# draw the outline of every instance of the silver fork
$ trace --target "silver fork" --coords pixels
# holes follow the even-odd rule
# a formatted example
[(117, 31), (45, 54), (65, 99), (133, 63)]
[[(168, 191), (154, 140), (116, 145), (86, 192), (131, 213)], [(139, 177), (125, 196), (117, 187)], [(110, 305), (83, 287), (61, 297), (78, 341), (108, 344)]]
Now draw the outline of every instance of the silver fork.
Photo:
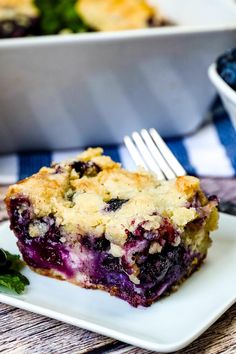
[(156, 174), (157, 178), (161, 180), (167, 180), (175, 178), (179, 176), (186, 175), (186, 171), (173, 154), (167, 145), (156, 130), (153, 128), (149, 130), (142, 129), (140, 133), (136, 132), (132, 132), (132, 138), (128, 136), (124, 136), (124, 142), (136, 166), (140, 166), (147, 170), (149, 170)]
[[(125, 136), (124, 141), (127, 148), (133, 160), (137, 166), (140, 166), (155, 173), (158, 179), (163, 180), (167, 180), (181, 176), (186, 175), (186, 171), (173, 154), (164, 141), (155, 129), (150, 129), (148, 132), (146, 129), (142, 129), (140, 133), (136, 132), (132, 132), (132, 138), (128, 136)], [(222, 212), (233, 215), (236, 215), (236, 204), (226, 201), (220, 201), (219, 206), (219, 210)]]

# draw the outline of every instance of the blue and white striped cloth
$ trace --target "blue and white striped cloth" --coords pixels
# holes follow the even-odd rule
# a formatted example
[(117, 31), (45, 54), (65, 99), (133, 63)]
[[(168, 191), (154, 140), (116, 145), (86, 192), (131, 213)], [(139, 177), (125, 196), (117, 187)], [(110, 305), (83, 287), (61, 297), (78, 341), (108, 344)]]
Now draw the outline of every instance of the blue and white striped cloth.
[[(229, 118), (218, 99), (211, 108), (209, 121), (194, 134), (186, 137), (166, 140), (167, 144), (190, 175), (216, 177), (232, 177), (236, 175), (236, 132)], [(0, 156), (0, 184), (9, 184), (26, 177), (38, 171), (41, 166), (49, 166), (52, 161), (60, 161), (75, 156), (81, 152), (83, 148), (74, 150), (63, 151), (24, 153), (5, 155)], [(135, 167), (125, 147), (121, 146), (103, 146), (105, 154), (109, 155), (116, 161), (122, 163), (125, 168), (133, 170)]]

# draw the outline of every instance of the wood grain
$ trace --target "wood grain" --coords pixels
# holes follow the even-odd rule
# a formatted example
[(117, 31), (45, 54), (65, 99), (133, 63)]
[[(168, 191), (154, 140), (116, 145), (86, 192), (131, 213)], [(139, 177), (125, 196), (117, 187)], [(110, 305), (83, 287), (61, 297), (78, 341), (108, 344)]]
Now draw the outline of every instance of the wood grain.
[[(89, 353), (98, 354), (148, 354), (155, 353), (142, 349), (136, 348), (103, 336), (35, 314), (18, 309), (12, 307), (4, 304), (0, 304), (0, 353), (13, 354), (62, 354), (66, 353), (75, 354)], [(199, 338), (186, 348), (174, 353), (177, 354), (236, 354), (236, 303), (214, 324)], [(236, 203), (236, 179), (202, 179), (202, 185), (206, 192), (210, 194), (216, 194), (223, 200), (231, 201)], [(0, 190), (0, 220), (6, 219), (6, 213), (2, 201), (6, 188), (2, 187)]]

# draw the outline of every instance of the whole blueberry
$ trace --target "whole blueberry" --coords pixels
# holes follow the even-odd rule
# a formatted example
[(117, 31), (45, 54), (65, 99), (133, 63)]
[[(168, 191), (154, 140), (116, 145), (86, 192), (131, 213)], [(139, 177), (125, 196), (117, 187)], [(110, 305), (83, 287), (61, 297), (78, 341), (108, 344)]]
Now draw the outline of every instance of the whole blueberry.
[(72, 168), (78, 173), (79, 173), (81, 179), (84, 176), (91, 177), (95, 177), (101, 170), (101, 169), (97, 164), (92, 161), (85, 162), (83, 161), (76, 161), (72, 163)]
[(231, 59), (225, 54), (221, 56), (217, 59), (217, 70), (220, 75), (221, 70), (225, 68)]
[(234, 89), (236, 89), (236, 48), (227, 51), (217, 59), (216, 64), (217, 71), (218, 73), (226, 83)]
[(235, 87), (236, 85), (236, 62), (235, 64), (231, 63), (233, 64), (229, 64), (221, 71), (220, 75), (226, 83), (232, 87)]
[(233, 57), (235, 61), (236, 59), (236, 48), (232, 49), (231, 49), (230, 53), (231, 52), (232, 59)]
[(107, 202), (107, 206), (105, 207), (105, 211), (108, 212), (114, 212), (118, 210), (122, 207), (122, 205), (129, 201), (128, 199), (121, 199), (117, 198), (113, 198)]

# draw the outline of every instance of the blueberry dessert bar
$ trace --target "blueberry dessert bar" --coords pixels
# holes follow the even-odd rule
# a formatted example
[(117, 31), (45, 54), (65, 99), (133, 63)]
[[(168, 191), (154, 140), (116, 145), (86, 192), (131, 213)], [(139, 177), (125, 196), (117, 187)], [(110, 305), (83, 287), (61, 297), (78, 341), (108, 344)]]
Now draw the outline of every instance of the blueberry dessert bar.
[(39, 16), (38, 10), (34, 4), (34, 0), (0, 0), (0, 38), (4, 38), (21, 37), (34, 34), (36, 30), (38, 22), (38, 14)]
[(17, 243), (25, 261), (32, 269), (41, 274), (69, 281), (86, 288), (102, 289), (126, 301), (134, 306), (149, 306), (163, 295), (177, 288), (180, 283), (199, 267), (205, 258), (211, 242), (209, 232), (216, 229), (218, 220), (217, 197), (207, 198), (200, 188), (198, 179), (194, 177), (180, 177), (175, 180), (159, 182), (154, 175), (143, 171), (129, 172), (121, 168), (120, 164), (114, 162), (108, 157), (102, 155), (102, 149), (96, 148), (87, 150), (74, 159), (53, 165), (49, 168), (42, 168), (37, 174), (10, 187), (6, 197), (6, 202), (12, 229), (18, 239)]

